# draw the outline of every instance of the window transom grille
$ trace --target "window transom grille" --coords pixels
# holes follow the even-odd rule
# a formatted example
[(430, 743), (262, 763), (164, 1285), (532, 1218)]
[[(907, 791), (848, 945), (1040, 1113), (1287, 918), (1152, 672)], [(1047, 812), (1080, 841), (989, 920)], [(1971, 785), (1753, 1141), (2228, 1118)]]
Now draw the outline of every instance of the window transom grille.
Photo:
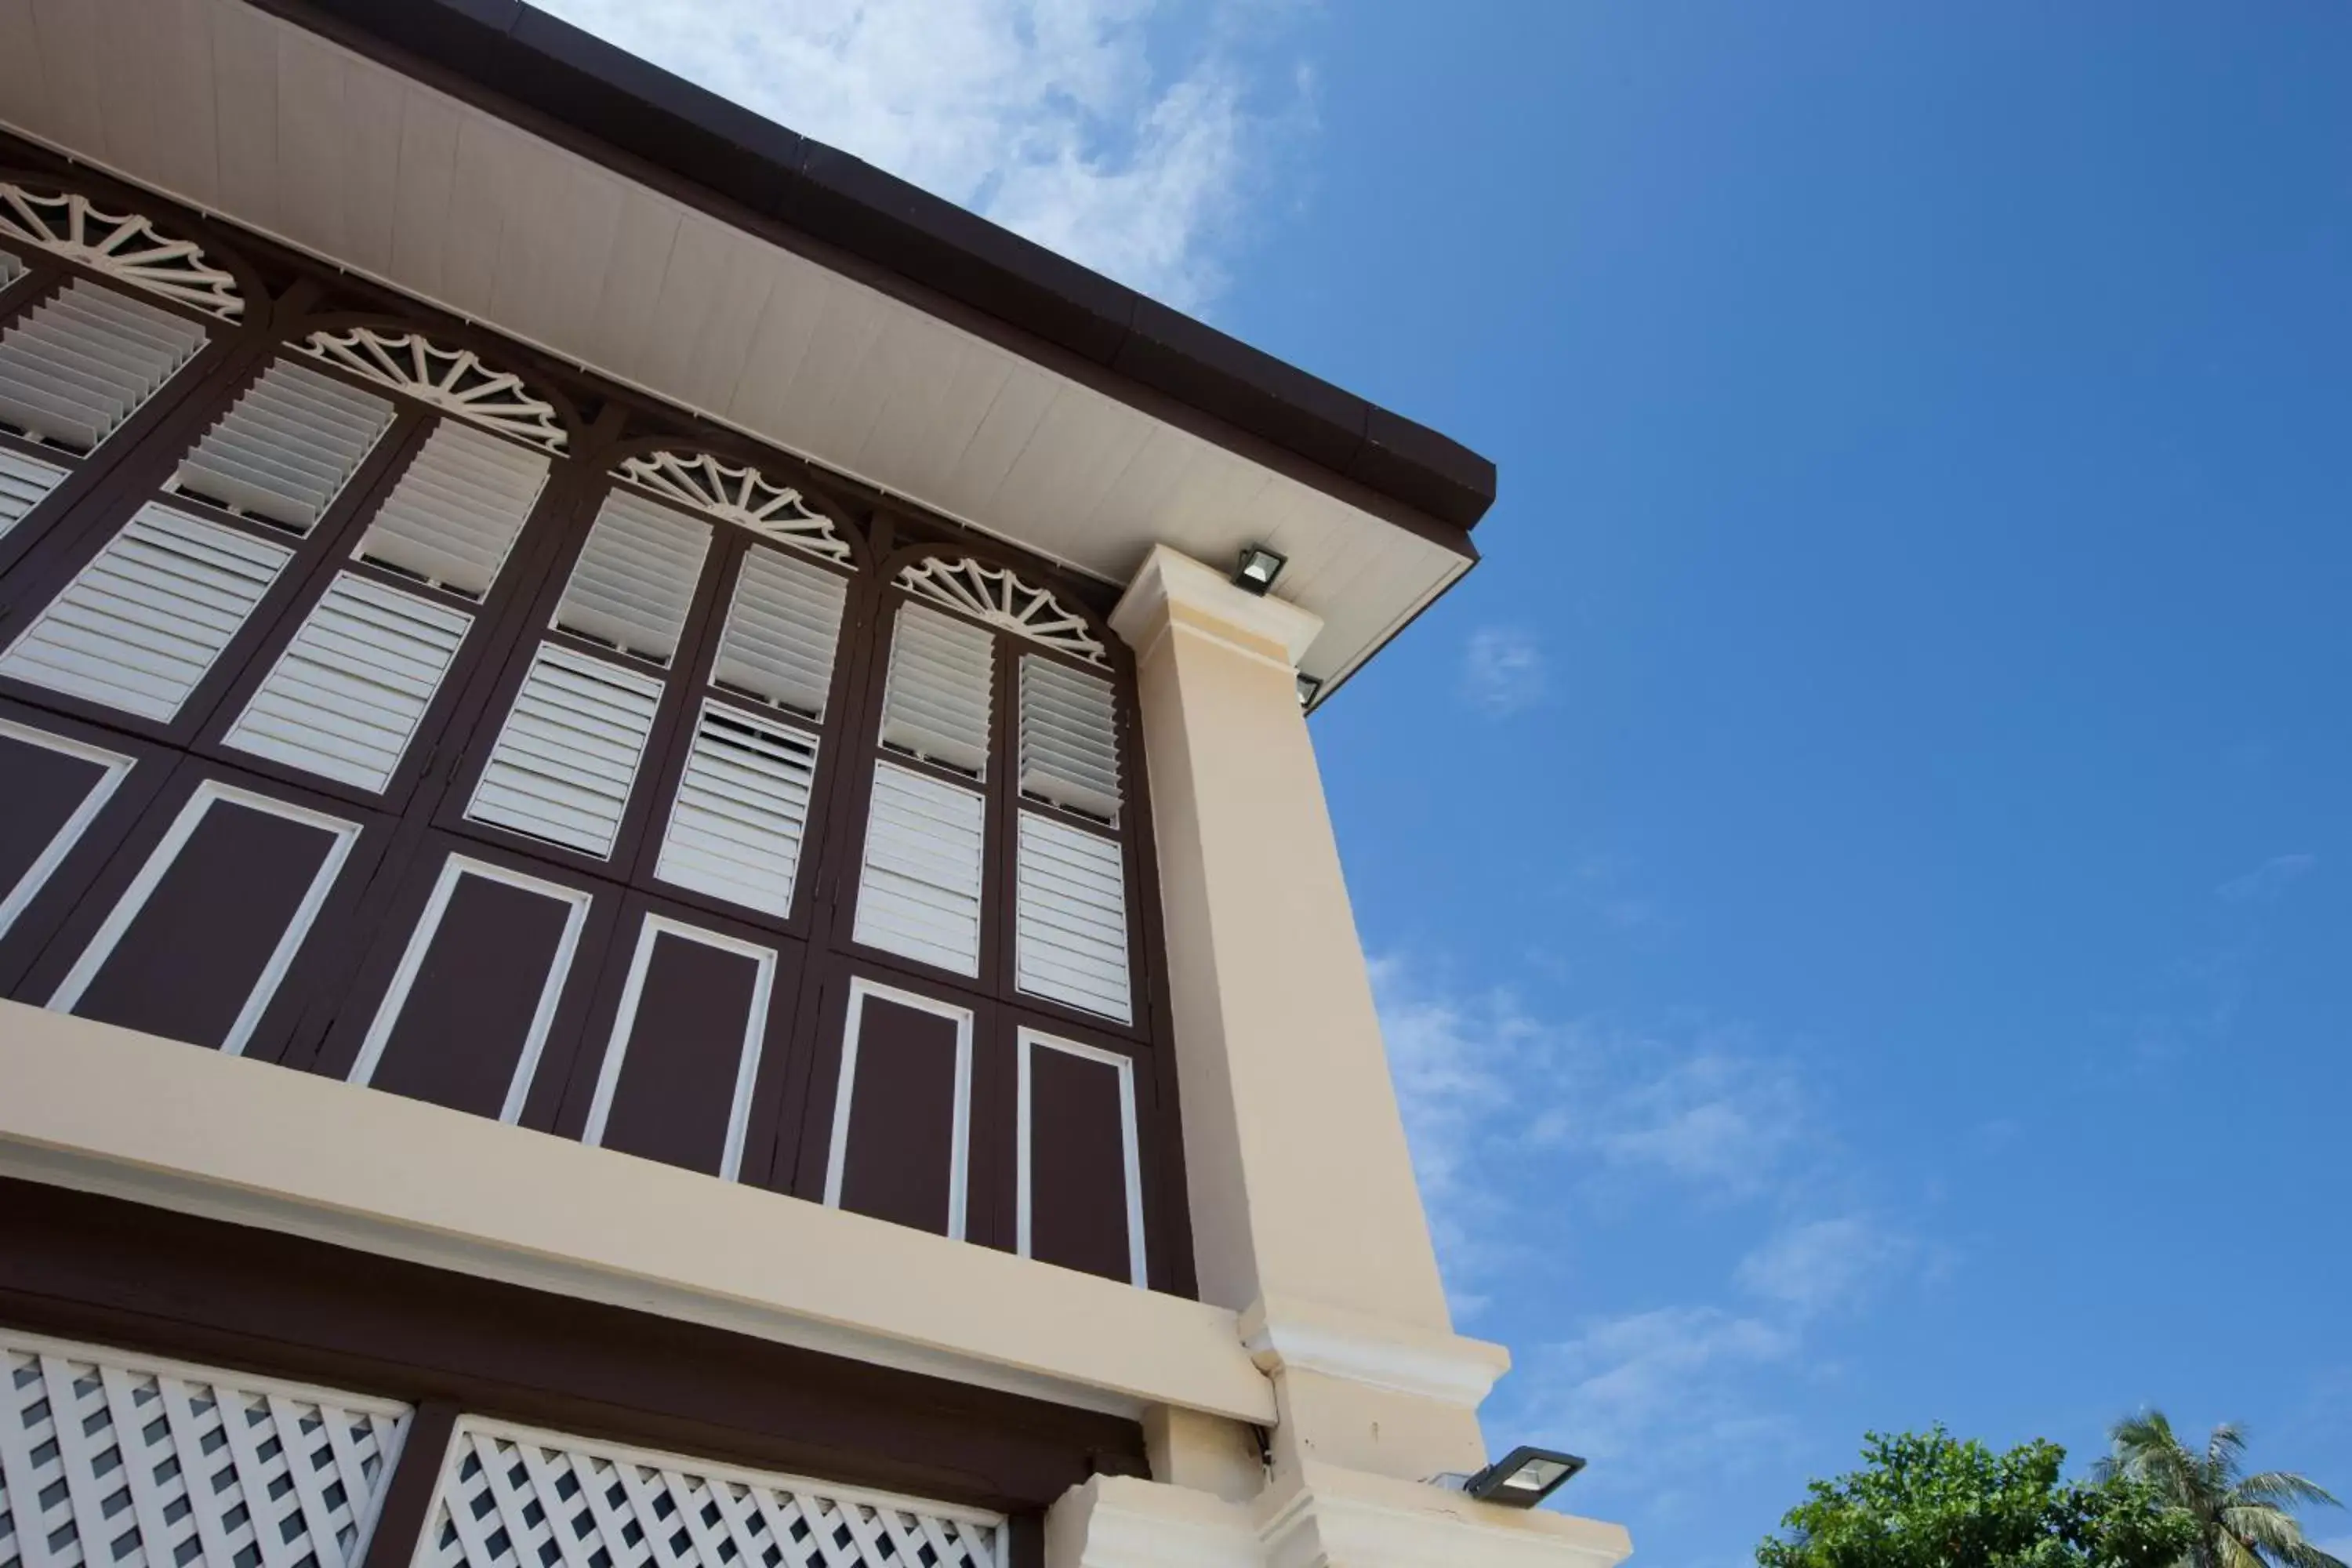
[(386, 333), (363, 326), (339, 331), (314, 331), (304, 345), (307, 352), (323, 360), (509, 437), (559, 454), (566, 449), (568, 437), (552, 405), (529, 391), (519, 375), (488, 368), (471, 350), (446, 348), (417, 332)]
[(1010, 569), (992, 566), (973, 559), (934, 556), (904, 567), (898, 575), (898, 585), (912, 594), (955, 609), (986, 623), (1097, 665), (1108, 667), (1108, 648), (1088, 630), (1086, 621), (1048, 591), (1027, 583)]
[(228, 321), (241, 320), (246, 305), (233, 275), (208, 262), (196, 242), (165, 236), (143, 215), (107, 213), (79, 194), (37, 192), (0, 182), (0, 234), (45, 249), (163, 297)]
[(754, 468), (729, 466), (710, 454), (665, 450), (623, 459), (615, 476), (779, 542), (795, 546), (847, 565), (854, 552), (831, 519), (808, 506), (797, 489), (777, 485)]

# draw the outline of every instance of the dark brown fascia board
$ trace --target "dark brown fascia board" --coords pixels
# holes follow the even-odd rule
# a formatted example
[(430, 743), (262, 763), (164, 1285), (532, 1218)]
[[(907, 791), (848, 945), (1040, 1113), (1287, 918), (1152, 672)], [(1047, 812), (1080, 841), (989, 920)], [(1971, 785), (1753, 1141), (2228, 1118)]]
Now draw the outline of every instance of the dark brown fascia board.
[(1455, 441), (1290, 365), (845, 153), (769, 121), (519, 0), (256, 0), (263, 8), (352, 44), (381, 43), (761, 216), (773, 219), (1098, 367), (1147, 394), (1139, 407), (1168, 398), (1344, 480), (1332, 493), (1369, 492), (1392, 504), (1368, 509), (1417, 532), (1455, 534), (1458, 552), (1475, 557), (1465, 537), (1496, 499), (1495, 464)]

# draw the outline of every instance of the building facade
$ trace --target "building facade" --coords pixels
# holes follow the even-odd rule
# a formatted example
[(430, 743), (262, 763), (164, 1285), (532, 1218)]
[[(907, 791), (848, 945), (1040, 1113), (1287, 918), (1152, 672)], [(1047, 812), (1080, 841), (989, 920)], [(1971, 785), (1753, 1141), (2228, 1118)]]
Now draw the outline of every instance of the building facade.
[[(1507, 1358), (1452, 1331), (1412, 1176), (1303, 715), (1465, 571), (1493, 471), (1467, 451), (515, 5), (478, 0), (0, 0), (0, 1568), (596, 1568), (1614, 1563), (1628, 1549), (1616, 1528), (1475, 1501), (1437, 1482), (1486, 1462), (1476, 1410)], [(1285, 559), (1270, 594), (1234, 580), (1245, 544)]]

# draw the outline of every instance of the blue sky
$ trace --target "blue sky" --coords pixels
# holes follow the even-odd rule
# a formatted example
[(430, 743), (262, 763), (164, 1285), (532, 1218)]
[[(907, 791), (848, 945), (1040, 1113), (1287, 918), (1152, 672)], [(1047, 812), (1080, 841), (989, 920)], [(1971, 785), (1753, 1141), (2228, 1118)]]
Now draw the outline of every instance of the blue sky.
[[(2256, 1456), (2352, 1489), (2352, 1343), (2344, 1335), (2352, 962), (2352, 11), (2333, 0), (2229, 6), (1685, 0), (1370, 6), (1023, 0), (756, 5), (747, 0), (564, 1), (644, 51), (1204, 313), (1250, 341), (1471, 442), (1500, 463), (1504, 498), (1476, 536), (1489, 561), (1315, 720), (1341, 843), (1462, 1325), (1519, 1358), (1488, 1410), (1494, 1439), (1546, 1438), (1593, 1458), (1566, 1500), (1633, 1528), (1640, 1563), (1699, 1568), (1740, 1562), (1812, 1476), (1843, 1468), (1865, 1428), (1947, 1424), (2001, 1444), (2044, 1435), (2088, 1459), (2113, 1417), (2152, 1401), (2187, 1425), (2248, 1422)], [(2352, 1515), (2311, 1522), (2352, 1552)]]

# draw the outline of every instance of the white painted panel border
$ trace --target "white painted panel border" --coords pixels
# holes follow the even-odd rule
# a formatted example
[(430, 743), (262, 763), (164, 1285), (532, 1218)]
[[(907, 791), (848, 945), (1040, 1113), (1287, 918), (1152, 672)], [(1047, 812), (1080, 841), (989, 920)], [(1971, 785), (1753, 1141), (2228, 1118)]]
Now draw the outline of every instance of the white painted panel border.
[(778, 960), (774, 949), (718, 933), (658, 914), (645, 916), (604, 1058), (583, 1140), (589, 1147), (601, 1146), (631, 1037), (656, 939), (664, 934), (751, 959), (755, 965), (755, 978), (727, 1126), (719, 1175), (730, 1182), (738, 1179)]
[(1040, 1047), (1056, 1050), (1078, 1058), (1112, 1066), (1118, 1072), (1131, 1284), (1139, 1288), (1149, 1288), (1133, 1060), (1129, 1057), (1024, 1026), (1018, 1030), (1016, 1252), (1024, 1258), (1032, 1257), (1033, 1141), (1032, 1052)]
[(545, 979), (499, 1120), (510, 1124), (519, 1120), (556, 1012), (593, 895), (453, 852), (445, 862), (347, 1079), (362, 1087), (371, 1082), (460, 878), (470, 874), (567, 904), (567, 920)]
[(842, 1056), (835, 1097), (824, 1202), (827, 1207), (839, 1208), (846, 1160), (864, 1003), (870, 996), (951, 1019), (957, 1026), (950, 1179), (949, 1238), (963, 1240), (966, 1226), (971, 1095), (974, 1016), (971, 1009), (856, 976), (851, 981)]
[(209, 779), (199, 785), (49, 1001), (48, 1009), (70, 1014), (207, 813), (216, 804), (234, 805), (325, 830), (332, 837), (329, 849), (219, 1048), (227, 1056), (241, 1054), (313, 923), (360, 833), (360, 824)]
[(0, 935), (4, 935), (76, 845), (135, 763), (132, 758), (85, 742), (0, 718), (0, 736), (97, 763), (106, 769), (44, 849), (0, 900)]

